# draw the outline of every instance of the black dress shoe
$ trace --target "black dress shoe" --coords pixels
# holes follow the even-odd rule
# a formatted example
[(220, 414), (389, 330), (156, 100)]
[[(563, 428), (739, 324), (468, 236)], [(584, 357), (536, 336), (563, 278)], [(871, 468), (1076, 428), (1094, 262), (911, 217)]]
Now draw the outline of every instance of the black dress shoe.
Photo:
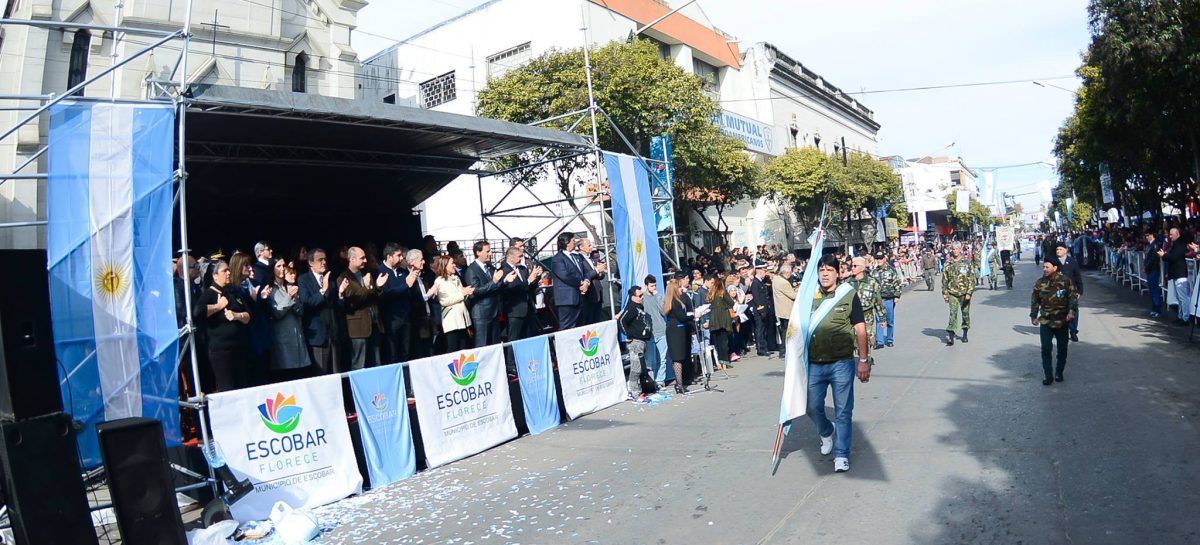
[(1079, 339), (1077, 333), (1072, 332), (1070, 335), (1070, 340), (1073, 342), (1079, 342)]
[(1048, 386), (1052, 384), (1053, 383), (1053, 379), (1048, 377), (1043, 380), (1042, 383), (1044, 386)]
[(1057, 382), (1063, 382), (1064, 380), (1063, 375), (1061, 374), (1056, 374), (1053, 379)]
[(964, 343), (968, 343), (968, 329), (964, 327), (961, 337), (962, 342)]

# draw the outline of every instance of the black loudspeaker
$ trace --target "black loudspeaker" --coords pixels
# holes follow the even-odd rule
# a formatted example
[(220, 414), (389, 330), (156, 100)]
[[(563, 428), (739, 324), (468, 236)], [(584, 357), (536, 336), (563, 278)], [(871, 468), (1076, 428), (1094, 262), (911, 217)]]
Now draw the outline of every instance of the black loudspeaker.
[(158, 420), (136, 417), (106, 422), (96, 426), (103, 462), (108, 476), (109, 488), (122, 542), (131, 545), (187, 545), (182, 521), (177, 503), (161, 425)]
[(2, 481), (16, 543), (56, 545), (96, 544), (97, 540), (88, 509), (85, 490), (81, 474), (72, 422), (68, 415), (59, 414), (0, 424), (0, 466), (2, 470)]
[(61, 393), (59, 388), (51, 325), (46, 252), (42, 250), (2, 250), (0, 254), (0, 269), (10, 281), (0, 282), (0, 420), (17, 420), (59, 412), (63, 410)]

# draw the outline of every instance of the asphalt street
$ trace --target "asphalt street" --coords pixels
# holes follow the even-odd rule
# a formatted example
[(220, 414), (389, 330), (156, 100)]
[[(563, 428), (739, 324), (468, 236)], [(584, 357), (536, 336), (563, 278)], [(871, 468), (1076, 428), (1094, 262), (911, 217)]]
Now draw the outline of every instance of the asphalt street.
[(322, 539), (327, 544), (424, 543), (548, 543), (660, 544), (745, 543), (874, 544), (996, 543), (1167, 544), (1200, 543), (1200, 454), (1197, 345), (1187, 344), (1187, 330), (1148, 319), (1144, 299), (1095, 272), (1086, 273), (1079, 344), (1072, 342), (1065, 383), (1042, 386), (1037, 330), (1028, 323), (1029, 290), (1041, 270), (1028, 261), (1019, 264), (1015, 289), (975, 292), (970, 343), (946, 347), (942, 341), (948, 311), (938, 292), (908, 291), (898, 306), (897, 346), (879, 351), (871, 382), (857, 385), (851, 472), (834, 474), (831, 457), (819, 455), (816, 433), (807, 418), (797, 421), (784, 445), (785, 454), (774, 475), (770, 461), (782, 383), (780, 359), (746, 358), (718, 385), (724, 392), (689, 395), (652, 406), (624, 403), (539, 435), (523, 437), (483, 453), (317, 511), (324, 521), (337, 527)]

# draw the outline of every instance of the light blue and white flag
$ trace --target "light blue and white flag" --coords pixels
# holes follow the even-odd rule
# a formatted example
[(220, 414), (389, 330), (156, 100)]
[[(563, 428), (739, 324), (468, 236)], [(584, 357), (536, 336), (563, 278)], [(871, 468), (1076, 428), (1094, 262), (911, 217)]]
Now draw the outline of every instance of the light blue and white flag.
[(818, 263), (822, 255), (825, 233), (823, 228), (819, 227), (808, 239), (812, 250), (800, 283), (785, 336), (786, 352), (784, 385), (779, 418), (779, 425), (786, 426), (793, 419), (806, 414), (807, 404), (807, 376), (809, 343), (815, 324), (813, 320), (813, 303), (818, 285)]
[(412, 476), (416, 469), (416, 458), (410, 423), (406, 391), (403, 378), (403, 364), (394, 364), (385, 366), (352, 371), (348, 376), (356, 409), (362, 445), (369, 473), (371, 488), (375, 489)]
[(536, 337), (518, 340), (512, 343), (514, 362), (518, 372), (521, 397), (527, 426), (531, 434), (535, 435), (558, 426), (561, 421), (558, 400), (549, 348), (549, 334)]
[(993, 273), (991, 269), (990, 260), (991, 256), (994, 251), (990, 248), (986, 247), (982, 250), (982, 262), (980, 266), (980, 276), (982, 277), (991, 276)]
[[(663, 286), (660, 252), (650, 193), (650, 178), (645, 163), (632, 156), (604, 152), (603, 157), (612, 198), (614, 225), (618, 267), (624, 281), (624, 289), (637, 285), (642, 285), (646, 276), (653, 275), (657, 280), (658, 285)], [(627, 299), (627, 292), (622, 294), (622, 307)]]
[(84, 467), (95, 467), (101, 463), (94, 426), (100, 422), (139, 415), (161, 420), (168, 444), (179, 442), (178, 334), (172, 273), (173, 164), (175, 111), (174, 107), (98, 102), (94, 103), (65, 103), (51, 109), (47, 203), (48, 227), (48, 266), (51, 295), (51, 314), (65, 408), (88, 428), (78, 435)]

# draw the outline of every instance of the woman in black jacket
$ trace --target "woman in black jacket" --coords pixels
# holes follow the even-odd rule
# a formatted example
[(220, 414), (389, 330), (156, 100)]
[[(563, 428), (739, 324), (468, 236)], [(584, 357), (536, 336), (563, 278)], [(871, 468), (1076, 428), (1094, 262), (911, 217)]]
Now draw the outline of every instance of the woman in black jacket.
[(691, 357), (691, 339), (692, 319), (682, 298), (683, 296), (676, 282), (668, 282), (663, 305), (663, 311), (666, 318), (666, 337), (668, 345), (668, 353), (673, 365), (676, 379), (675, 384), (675, 392), (681, 394), (686, 393), (686, 388), (683, 383), (683, 363)]

